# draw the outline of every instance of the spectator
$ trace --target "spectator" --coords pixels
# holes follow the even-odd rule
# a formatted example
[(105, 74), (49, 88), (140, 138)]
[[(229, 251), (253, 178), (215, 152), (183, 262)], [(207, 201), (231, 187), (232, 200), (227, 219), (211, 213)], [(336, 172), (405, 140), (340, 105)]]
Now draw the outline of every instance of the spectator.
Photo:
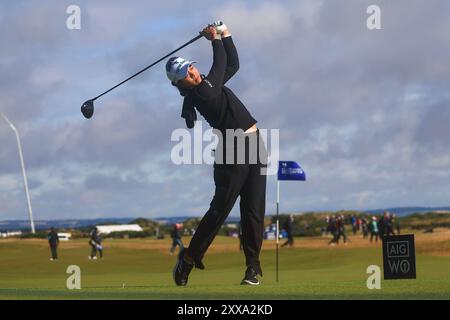
[(331, 233), (332, 234), (332, 238), (329, 242), (330, 245), (335, 245), (337, 241), (337, 234), (338, 236), (336, 225), (336, 221), (335, 217), (330, 217), (327, 229), (327, 231)]
[(53, 227), (51, 227), (50, 231), (47, 236), (48, 239), (52, 257), (51, 256), (50, 260), (53, 261), (58, 259), (57, 251), (57, 248), (59, 244), (59, 238), (57, 233)]
[(370, 242), (372, 242), (374, 236), (376, 242), (378, 241), (378, 237), (380, 233), (378, 225), (377, 219), (374, 215), (372, 218), (372, 220), (369, 226), (369, 230), (371, 234), (370, 238)]
[(345, 245), (347, 242), (347, 237), (345, 231), (344, 218), (341, 214), (336, 220), (337, 237), (336, 242), (338, 245), (341, 236), (343, 237), (344, 243)]
[(394, 229), (394, 219), (392, 214), (388, 214), (387, 218), (386, 219), (386, 224), (385, 231), (387, 236), (395, 236)]
[(378, 224), (378, 225), (380, 237), (382, 240), (384, 236), (391, 234), (393, 234), (393, 231), (391, 218), (388, 212), (386, 211), (384, 211), (383, 216), (380, 220)]
[(93, 231), (91, 233), (91, 237), (89, 243), (91, 246), (91, 253), (89, 257), (90, 260), (96, 260), (97, 258), (97, 251), (99, 254), (99, 256), (102, 260), (103, 256), (103, 248), (101, 243), (102, 239), (100, 235), (100, 232), (96, 226)]
[(364, 217), (361, 221), (361, 226), (363, 234), (363, 239), (366, 239), (368, 236), (368, 223), (366, 219)]
[(173, 229), (171, 233), (172, 242), (172, 246), (170, 250), (170, 255), (174, 255), (173, 254), (175, 251), (177, 246), (181, 247), (180, 248), (180, 251), (184, 249), (184, 246), (181, 239), (180, 230), (182, 226), (182, 224), (177, 224), (179, 223), (175, 224)]
[(294, 243), (293, 234), (293, 228), (294, 216), (291, 214), (287, 220), (283, 225), (283, 229), (286, 231), (287, 235), (287, 241), (280, 247), (286, 247), (284, 246), (289, 245), (289, 247), (292, 247)]

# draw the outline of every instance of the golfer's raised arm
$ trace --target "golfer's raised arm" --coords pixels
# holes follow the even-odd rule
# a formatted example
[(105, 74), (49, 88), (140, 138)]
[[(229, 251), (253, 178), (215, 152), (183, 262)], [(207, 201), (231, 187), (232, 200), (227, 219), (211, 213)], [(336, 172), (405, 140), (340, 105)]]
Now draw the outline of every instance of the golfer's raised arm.
[(205, 99), (208, 99), (220, 94), (223, 84), (227, 60), (226, 53), (222, 41), (219, 36), (214, 32), (211, 38), (206, 37), (211, 40), (211, 42), (213, 49), (213, 63), (211, 68), (208, 74), (198, 87), (196, 88), (198, 95)]
[(239, 60), (237, 51), (232, 39), (231, 34), (227, 28), (222, 34), (222, 39), (223, 45), (225, 49), (227, 57), (227, 64), (225, 72), (224, 79), (223, 83), (225, 84), (239, 69)]

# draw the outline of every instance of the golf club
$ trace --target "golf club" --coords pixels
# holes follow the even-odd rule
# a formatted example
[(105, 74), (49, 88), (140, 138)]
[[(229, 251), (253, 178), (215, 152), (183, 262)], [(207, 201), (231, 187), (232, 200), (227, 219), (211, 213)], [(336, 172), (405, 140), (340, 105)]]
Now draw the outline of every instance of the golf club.
[(166, 58), (190, 44), (204, 36), (200, 33), (199, 35), (192, 39), (173, 51), (169, 53), (155, 62), (146, 67), (123, 81), (104, 92), (97, 96), (89, 100), (85, 101), (81, 107), (81, 111), (85, 118), (89, 119), (93, 116), (94, 110), (94, 101), (104, 95), (116, 88), (135, 77)]

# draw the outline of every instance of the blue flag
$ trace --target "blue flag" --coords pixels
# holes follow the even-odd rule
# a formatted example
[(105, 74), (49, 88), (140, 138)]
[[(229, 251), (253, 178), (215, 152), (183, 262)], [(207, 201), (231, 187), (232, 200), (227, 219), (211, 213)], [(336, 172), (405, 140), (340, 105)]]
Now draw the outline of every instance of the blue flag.
[(290, 180), (305, 181), (306, 177), (305, 173), (298, 163), (294, 161), (279, 161), (278, 174), (278, 180)]

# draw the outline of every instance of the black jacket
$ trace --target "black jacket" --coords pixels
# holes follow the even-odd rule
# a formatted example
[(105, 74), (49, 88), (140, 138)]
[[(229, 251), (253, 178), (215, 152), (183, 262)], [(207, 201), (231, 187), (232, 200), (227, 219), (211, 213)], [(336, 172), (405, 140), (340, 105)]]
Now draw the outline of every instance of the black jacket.
[(257, 122), (251, 115), (243, 104), (229, 88), (224, 85), (239, 69), (239, 61), (237, 51), (231, 37), (222, 38), (222, 40), (212, 40), (213, 54), (213, 64), (208, 75), (204, 77), (201, 83), (188, 92), (184, 101), (182, 115), (186, 120), (188, 127), (193, 127), (192, 120), (196, 120), (194, 106), (210, 125), (212, 127), (225, 133), (225, 129), (241, 129), (245, 131)]
[(47, 236), (50, 246), (57, 246), (59, 244), (59, 240), (58, 235), (56, 231), (51, 231)]
[(291, 234), (292, 233), (293, 225), (292, 221), (289, 218), (283, 225), (283, 229), (289, 234)]

